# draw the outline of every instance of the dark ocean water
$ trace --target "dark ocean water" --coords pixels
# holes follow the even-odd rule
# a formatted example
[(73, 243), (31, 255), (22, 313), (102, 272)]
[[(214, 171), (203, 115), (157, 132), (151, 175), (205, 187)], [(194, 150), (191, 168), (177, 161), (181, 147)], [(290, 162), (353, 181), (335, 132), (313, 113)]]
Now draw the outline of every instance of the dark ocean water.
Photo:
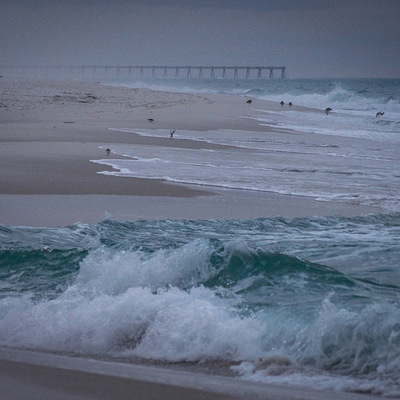
[(400, 213), (348, 218), (335, 216), (323, 218), (270, 218), (223, 221), (150, 221), (120, 222), (108, 220), (92, 225), (79, 224), (58, 228), (0, 227), (0, 345), (87, 355), (143, 358), (166, 362), (190, 362), (213, 366), (219, 363), (230, 365), (233, 372), (245, 379), (340, 390), (361, 391), (400, 396), (399, 376), (400, 372)]

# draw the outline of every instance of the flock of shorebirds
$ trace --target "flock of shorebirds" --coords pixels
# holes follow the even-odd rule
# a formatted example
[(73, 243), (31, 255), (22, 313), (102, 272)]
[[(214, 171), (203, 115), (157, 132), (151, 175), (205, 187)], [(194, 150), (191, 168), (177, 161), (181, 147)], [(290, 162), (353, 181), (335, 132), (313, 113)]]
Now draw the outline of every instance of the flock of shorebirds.
[[(378, 113), (377, 111), (375, 118), (378, 118), (384, 115), (384, 112), (380, 111)], [(323, 111), (326, 113), (327, 116), (332, 110), (332, 108), (328, 107)], [(280, 104), (281, 108), (283, 108), (285, 104), (284, 101), (281, 101)], [(248, 104), (252, 104), (252, 100), (250, 99), (245, 102)], [(291, 109), (292, 105), (292, 102), (289, 102), (288, 104)]]
[[(378, 118), (384, 115), (385, 113), (381, 111), (379, 111), (378, 113), (377, 111), (375, 118)], [(175, 132), (177, 131), (175, 130), (171, 130), (169, 136), (172, 141)], [(327, 116), (332, 110), (332, 108), (328, 107), (323, 111), (326, 113)], [(108, 147), (106, 150), (107, 157), (110, 153), (111, 151)], [(281, 108), (283, 108), (285, 104), (284, 101), (281, 101), (280, 104)], [(155, 119), (151, 118), (146, 119), (151, 123), (155, 121), (153, 120)], [(250, 99), (245, 102), (248, 104), (252, 104), (252, 100)], [(293, 102), (289, 102), (288, 105), (291, 108), (293, 104), (291, 103)]]

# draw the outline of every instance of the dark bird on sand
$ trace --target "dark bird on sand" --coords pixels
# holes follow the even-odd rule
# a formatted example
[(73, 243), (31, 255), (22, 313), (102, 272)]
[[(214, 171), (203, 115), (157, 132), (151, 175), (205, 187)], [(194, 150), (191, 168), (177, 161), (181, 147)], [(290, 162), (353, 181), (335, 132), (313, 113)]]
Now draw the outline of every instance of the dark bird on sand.
[(246, 101), (247, 104), (251, 104), (252, 102), (252, 100), (250, 99)]
[(288, 106), (289, 104), (289, 107), (292, 107), (292, 102), (289, 102)]
[(327, 115), (328, 115), (330, 111), (331, 111), (333, 110), (329, 107), (324, 110)]
[(107, 156), (109, 156), (111, 150), (108, 148), (107, 147), (106, 152)]
[(284, 102), (282, 100), (280, 103), (281, 107), (283, 107), (284, 106)]
[(170, 131), (170, 139), (173, 139), (173, 136), (176, 130), (172, 130), (174, 131)]
[(148, 119), (149, 122), (153, 122), (155, 120), (152, 118), (148, 118)]
[(380, 112), (382, 111), (376, 113), (376, 118), (377, 118), (384, 115), (384, 112)]

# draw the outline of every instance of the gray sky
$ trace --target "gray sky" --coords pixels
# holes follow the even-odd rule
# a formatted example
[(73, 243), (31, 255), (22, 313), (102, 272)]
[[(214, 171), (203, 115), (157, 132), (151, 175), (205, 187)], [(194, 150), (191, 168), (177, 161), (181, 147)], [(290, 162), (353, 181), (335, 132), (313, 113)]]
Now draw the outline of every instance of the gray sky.
[(288, 77), (375, 77), (400, 78), (400, 0), (39, 0), (0, 0), (0, 64), (35, 64), (68, 65), (72, 64), (125, 65), (157, 64), (178, 65), (286, 65)]

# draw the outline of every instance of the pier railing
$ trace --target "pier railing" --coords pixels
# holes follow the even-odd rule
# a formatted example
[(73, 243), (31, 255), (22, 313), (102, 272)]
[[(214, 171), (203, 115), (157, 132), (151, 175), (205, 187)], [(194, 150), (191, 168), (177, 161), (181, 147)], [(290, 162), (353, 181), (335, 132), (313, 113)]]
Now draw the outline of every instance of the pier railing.
[[(227, 79), (232, 78), (256, 78), (260, 79), (277, 77), (282, 78), (286, 78), (286, 66), (196, 66), (180, 65), (176, 66), (156, 65), (130, 65), (126, 66), (96, 65), (64, 65), (50, 66), (4, 65), (0, 67), (0, 75), (53, 77), (64, 76), (85, 78), (92, 77), (113, 78), (124, 77), (157, 78), (165, 78), (169, 77), (178, 78), (223, 78)], [(275, 71), (280, 75), (276, 76)]]

